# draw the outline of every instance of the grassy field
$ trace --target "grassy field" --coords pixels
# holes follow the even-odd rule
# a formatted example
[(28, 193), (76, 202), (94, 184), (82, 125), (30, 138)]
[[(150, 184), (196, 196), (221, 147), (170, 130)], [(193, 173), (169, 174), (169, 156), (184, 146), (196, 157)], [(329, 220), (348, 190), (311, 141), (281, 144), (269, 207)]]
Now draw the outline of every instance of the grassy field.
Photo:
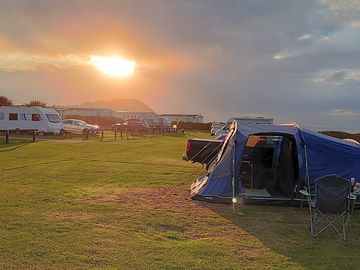
[(201, 166), (180, 160), (186, 138), (195, 134), (184, 136), (180, 135), (146, 137), (113, 141), (109, 135), (102, 143), (97, 138), (85, 141), (80, 138), (61, 141), (41, 141), (30, 143), (13, 140), (10, 145), (0, 144), (0, 269), (359, 269), (360, 233), (360, 223), (359, 212), (355, 212), (349, 219), (349, 241), (343, 242), (331, 230), (316, 239), (310, 238), (308, 230), (308, 208), (250, 205), (244, 208), (243, 215), (232, 214), (231, 206), (196, 202), (189, 199), (188, 188), (193, 179), (203, 172)]

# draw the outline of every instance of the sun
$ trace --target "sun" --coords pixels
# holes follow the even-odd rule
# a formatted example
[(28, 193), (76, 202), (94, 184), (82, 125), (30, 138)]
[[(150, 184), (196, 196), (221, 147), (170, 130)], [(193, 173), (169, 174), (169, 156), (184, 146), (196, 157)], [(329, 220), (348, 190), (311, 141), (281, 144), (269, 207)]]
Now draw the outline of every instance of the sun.
[(95, 68), (105, 74), (108, 75), (116, 77), (127, 77), (133, 75), (135, 70), (136, 64), (136, 62), (128, 60), (118, 56), (101, 56), (93, 55), (91, 56), (90, 57), (90, 61)]

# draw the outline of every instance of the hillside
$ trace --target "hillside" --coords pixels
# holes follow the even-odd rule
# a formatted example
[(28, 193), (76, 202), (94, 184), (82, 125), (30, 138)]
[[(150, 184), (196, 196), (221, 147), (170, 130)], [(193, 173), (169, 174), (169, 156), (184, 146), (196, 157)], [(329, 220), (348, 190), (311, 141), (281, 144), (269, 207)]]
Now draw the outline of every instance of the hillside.
[(80, 105), (80, 107), (93, 108), (108, 108), (117, 111), (131, 111), (148, 112), (152, 112), (152, 109), (147, 105), (141, 101), (137, 99), (127, 99), (123, 98), (125, 99), (118, 99), (103, 101), (86, 102)]

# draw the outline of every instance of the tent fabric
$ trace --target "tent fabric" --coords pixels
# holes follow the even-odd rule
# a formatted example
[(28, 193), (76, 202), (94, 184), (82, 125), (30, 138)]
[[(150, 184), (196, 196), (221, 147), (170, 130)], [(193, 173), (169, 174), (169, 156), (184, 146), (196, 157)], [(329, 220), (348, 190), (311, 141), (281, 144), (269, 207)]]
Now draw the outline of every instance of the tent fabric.
[(245, 192), (241, 183), (240, 170), (241, 162), (243, 158), (245, 147), (249, 136), (256, 135), (292, 136), (295, 142), (299, 173), (298, 180), (300, 186), (307, 186), (310, 191), (314, 191), (316, 179), (329, 174), (335, 174), (348, 179), (355, 177), (359, 182), (360, 174), (360, 147), (355, 144), (348, 142), (312, 131), (303, 129), (294, 125), (248, 125), (244, 124), (238, 125), (235, 121), (231, 130), (224, 142), (222, 149), (218, 155), (218, 159), (210, 165), (205, 177), (202, 177), (194, 182), (191, 193), (193, 198), (210, 197), (230, 198)]

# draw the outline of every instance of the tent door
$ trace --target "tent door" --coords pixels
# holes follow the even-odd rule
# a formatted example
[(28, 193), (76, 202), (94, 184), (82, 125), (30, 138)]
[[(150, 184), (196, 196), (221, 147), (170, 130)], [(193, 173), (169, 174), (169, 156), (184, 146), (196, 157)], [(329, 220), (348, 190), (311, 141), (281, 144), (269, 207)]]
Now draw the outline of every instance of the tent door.
[(245, 189), (245, 196), (268, 197), (285, 197), (287, 198), (292, 196), (298, 173), (298, 168), (295, 139), (291, 136), (275, 136), (250, 136), (247, 143), (240, 170), (241, 183)]

